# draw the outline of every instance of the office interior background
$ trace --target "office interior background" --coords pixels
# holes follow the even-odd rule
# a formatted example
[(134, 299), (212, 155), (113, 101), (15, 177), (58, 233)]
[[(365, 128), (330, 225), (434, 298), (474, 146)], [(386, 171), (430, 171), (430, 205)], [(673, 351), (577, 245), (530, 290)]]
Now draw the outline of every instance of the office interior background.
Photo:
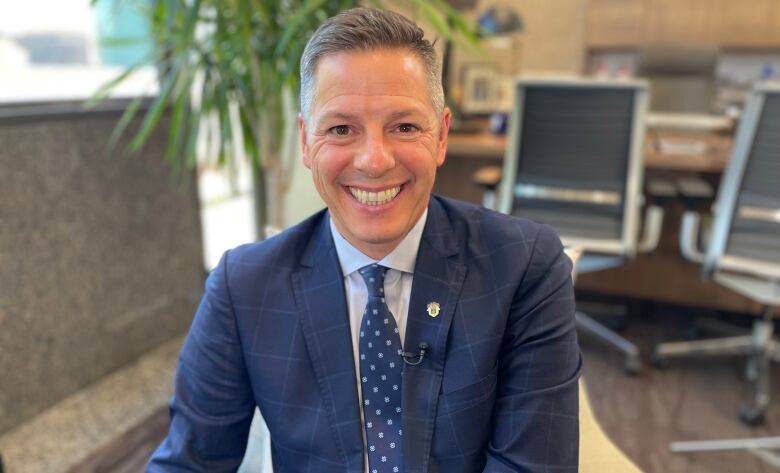
[[(581, 456), (588, 457), (581, 471), (712, 472), (768, 472), (780, 469), (780, 384), (774, 364), (780, 357), (773, 335), (780, 298), (780, 21), (779, 0), (483, 0), (448, 2), (482, 31), (476, 45), (461, 38), (439, 40), (448, 103), (454, 115), (445, 165), (439, 170), (434, 192), (550, 223), (578, 259), (575, 283), (589, 430), (582, 432)], [(176, 357), (202, 291), (204, 277), (225, 250), (300, 221), (323, 206), (299, 157), (294, 132), (286, 149), (291, 158), (268, 228), (256, 229), (251, 161), (239, 146), (225, 164), (216, 159), (213, 140), (198, 141), (196, 166), (176, 177), (164, 157), (170, 116), (165, 115), (139, 152), (129, 153), (130, 132), (112, 146), (109, 139), (128, 104), (136, 97), (155, 97), (160, 89), (154, 67), (141, 68), (94, 108), (82, 106), (98, 89), (152, 49), (146, 10), (153, 0), (26, 0), (0, 0), (0, 455), (3, 472), (138, 472), (167, 429), (167, 405)], [(243, 471), (262, 471), (268, 464), (260, 446)], [(701, 446), (675, 441), (735, 441)], [(423, 16), (417, 18), (434, 38), (437, 32)], [(216, 123), (204, 118), (203, 129), (214, 129)]]

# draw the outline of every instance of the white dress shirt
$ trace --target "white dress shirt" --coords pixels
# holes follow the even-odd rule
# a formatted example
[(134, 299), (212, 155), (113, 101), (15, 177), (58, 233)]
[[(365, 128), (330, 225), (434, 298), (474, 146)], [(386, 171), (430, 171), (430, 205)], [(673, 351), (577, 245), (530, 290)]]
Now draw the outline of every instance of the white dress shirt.
[[(359, 360), (358, 335), (367, 301), (367, 290), (364, 280), (357, 270), (367, 265), (377, 263), (388, 268), (385, 276), (384, 291), (386, 303), (398, 326), (401, 343), (403, 347), (408, 314), (408, 308), (412, 285), (415, 264), (423, 231), (427, 217), (427, 208), (417, 222), (394, 250), (382, 259), (377, 261), (362, 253), (349, 243), (339, 232), (330, 218), (330, 226), (343, 276), (348, 309), (357, 387), (361, 407), (362, 397)], [(363, 422), (363, 412), (361, 408), (361, 426)], [(362, 433), (365, 447), (365, 432)]]

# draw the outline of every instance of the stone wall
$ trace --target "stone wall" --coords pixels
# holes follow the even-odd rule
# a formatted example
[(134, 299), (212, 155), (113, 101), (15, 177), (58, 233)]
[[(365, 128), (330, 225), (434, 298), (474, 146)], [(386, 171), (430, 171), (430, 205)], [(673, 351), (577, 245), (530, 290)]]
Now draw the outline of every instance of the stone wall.
[(163, 160), (165, 131), (154, 135), (143, 151), (130, 156), (108, 145), (108, 138), (121, 112), (102, 112), (18, 117), (0, 115), (0, 433), (8, 429), (175, 336), (186, 331), (202, 289), (203, 277), (201, 231), (194, 174), (187, 174), (185, 186), (175, 184)]

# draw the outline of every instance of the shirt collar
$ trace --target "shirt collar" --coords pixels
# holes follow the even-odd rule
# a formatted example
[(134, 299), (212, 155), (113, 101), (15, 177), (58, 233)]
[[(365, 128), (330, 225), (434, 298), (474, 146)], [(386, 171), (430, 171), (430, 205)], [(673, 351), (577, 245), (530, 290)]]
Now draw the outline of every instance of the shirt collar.
[(345, 277), (357, 270), (371, 263), (377, 263), (391, 269), (413, 274), (420, 243), (428, 212), (427, 207), (414, 226), (396, 247), (382, 259), (377, 261), (362, 253), (348, 242), (339, 232), (336, 228), (331, 217), (329, 219), (330, 227), (340, 264)]

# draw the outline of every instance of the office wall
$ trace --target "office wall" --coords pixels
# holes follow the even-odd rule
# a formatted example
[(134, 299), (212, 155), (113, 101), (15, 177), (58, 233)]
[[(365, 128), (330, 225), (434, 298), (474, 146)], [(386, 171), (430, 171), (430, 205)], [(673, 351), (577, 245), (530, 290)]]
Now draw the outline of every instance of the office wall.
[[(525, 27), (523, 32), (512, 36), (516, 44), (514, 50), (494, 54), (489, 47), (487, 52), (470, 53), (461, 47), (457, 52), (453, 69), (454, 81), (459, 80), (463, 62), (484, 60), (489, 57), (503, 67), (510, 63), (517, 63), (516, 72), (527, 73), (551, 72), (579, 74), (583, 72), (588, 50), (594, 48), (635, 48), (642, 45), (660, 42), (684, 44), (704, 44), (730, 49), (775, 49), (780, 47), (780, 0), (749, 0), (742, 2), (725, 0), (479, 0), (474, 8), (463, 13), (474, 20), (490, 6), (510, 7), (522, 17)], [(508, 57), (509, 53), (520, 57)]]
[(590, 47), (610, 48), (615, 47), (633, 47), (655, 42), (707, 44), (727, 48), (775, 48), (780, 46), (780, 3), (776, 0), (750, 0), (744, 1), (722, 0), (588, 0), (585, 22), (585, 43)]
[(549, 71), (578, 74), (583, 70), (583, 52), (584, 18), (587, 0), (504, 0), (501, 2), (516, 9), (523, 17), (525, 27), (522, 38), (521, 72)]
[(164, 133), (153, 135), (146, 149), (131, 158), (108, 147), (107, 141), (120, 112), (8, 117), (0, 113), (0, 432), (4, 431), (187, 329), (204, 283), (200, 228), (195, 181), (189, 174), (187, 190), (175, 189), (163, 159)]

